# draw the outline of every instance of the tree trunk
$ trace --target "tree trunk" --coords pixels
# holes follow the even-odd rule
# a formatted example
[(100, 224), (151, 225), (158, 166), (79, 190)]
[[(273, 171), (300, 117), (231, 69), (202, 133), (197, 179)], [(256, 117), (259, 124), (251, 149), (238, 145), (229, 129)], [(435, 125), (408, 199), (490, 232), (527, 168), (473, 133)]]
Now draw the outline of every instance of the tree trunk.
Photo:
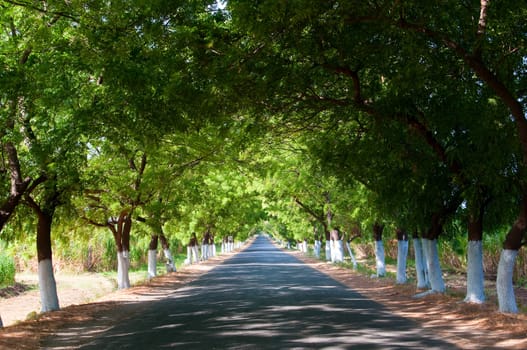
[(117, 251), (117, 260), (118, 264), (117, 271), (117, 279), (118, 289), (123, 289), (130, 288), (129, 271), (130, 262), (129, 261), (129, 251), (125, 250)]
[(515, 297), (513, 282), (513, 276), (515, 261), (518, 254), (518, 250), (503, 249), (501, 253), (498, 269), (497, 282), (497, 290), (499, 306), (499, 311), (506, 313), (518, 313), (518, 309)]
[(516, 258), (523, 243), (522, 240), (526, 232), (527, 218), (527, 195), (524, 195), (521, 203), (519, 215), (506, 237), (501, 254), (498, 269), (496, 286), (498, 295), (499, 311), (506, 313), (518, 313), (518, 308), (516, 303), (513, 282), (513, 274)]
[(406, 267), (407, 263), (408, 247), (408, 236), (405, 231), (401, 229), (397, 229), (396, 231), (398, 246), (397, 264), (397, 268), (396, 283), (399, 284), (403, 284), (407, 282)]
[(148, 257), (148, 278), (152, 278), (156, 276), (157, 274), (157, 255), (158, 239), (158, 235), (154, 233), (151, 237), (151, 240), (149, 244)]
[(344, 252), (343, 247), (343, 243), (341, 238), (341, 234), (338, 228), (335, 227), (335, 228), (330, 231), (330, 246), (331, 262), (335, 263), (344, 261), (343, 260), (343, 254)]
[(468, 238), (467, 267), (467, 288), (465, 302), (482, 304), (485, 300), (484, 285), (483, 250), (482, 248), (483, 226), (483, 209), (482, 207), (477, 215), (470, 215), (468, 223)]
[(41, 305), (41, 311), (43, 312), (59, 310), (59, 303), (53, 269), (52, 260), (51, 237), (52, 218), (53, 214), (45, 213), (41, 211), (38, 216), (37, 237), (38, 274)]
[(187, 258), (185, 262), (185, 264), (192, 264), (192, 248), (191, 246), (187, 246)]
[(208, 244), (206, 244), (202, 242), (201, 249), (201, 259), (204, 261), (208, 259)]
[(314, 245), (314, 254), (316, 258), (320, 258), (321, 244), (320, 238), (318, 232), (318, 230), (316, 226), (313, 226)]
[(376, 276), (379, 277), (383, 277), (386, 275), (385, 256), (383, 241), (381, 240), (377, 241), (376, 239), (375, 244), (376, 266)]
[(355, 257), (351, 249), (350, 242), (348, 241), (346, 241), (346, 247), (348, 252), (350, 256), (350, 258), (352, 262), (353, 269), (357, 269), (357, 262)]
[(59, 304), (52, 262), (52, 255), (51, 232), (53, 217), (56, 209), (59, 204), (59, 193), (56, 188), (56, 182), (49, 180), (44, 188), (42, 202), (38, 205), (31, 196), (31, 193), (40, 182), (44, 182), (46, 178), (41, 176), (41, 179), (33, 184), (26, 194), (25, 201), (37, 216), (37, 235), (36, 239), (38, 266), (39, 287), (41, 303), (41, 311), (43, 312), (59, 310)]
[(132, 222), (131, 219), (131, 211), (123, 210), (116, 221), (113, 219), (109, 220), (108, 226), (113, 234), (117, 249), (117, 260), (118, 264), (117, 269), (117, 279), (118, 289), (125, 289), (130, 287), (129, 272), (130, 261), (129, 260), (130, 234)]
[(445, 290), (445, 284), (442, 275), (437, 246), (438, 241), (437, 240), (441, 233), (443, 228), (442, 223), (442, 217), (439, 213), (432, 215), (432, 223), (426, 235), (422, 240), (423, 249), (426, 260), (426, 265), (431, 288), (431, 292), (438, 293), (443, 293)]
[(417, 234), (413, 238), (413, 243), (415, 259), (415, 263), (417, 282), (417, 289), (426, 289), (430, 287), (427, 268), (426, 267), (426, 260), (424, 255), (422, 243), (421, 238), (420, 239)]
[[(3, 229), (3, 228), (10, 218), (19, 204), (28, 187), (31, 180), (30, 178), (22, 179), (17, 151), (12, 142), (7, 141), (4, 145), (4, 150), (8, 158), (10, 177), (10, 192), (8, 196), (0, 206), (0, 233)], [(4, 327), (0, 316), (0, 328)], [(10, 125), (7, 129), (12, 129), (12, 125)]]
[[(175, 263), (173, 257), (169, 248), (169, 244), (164, 234), (162, 233), (159, 236), (166, 261), (166, 266), (167, 272), (176, 272), (176, 268)], [(162, 231), (162, 227), (161, 230)]]
[(383, 242), (382, 237), (384, 226), (377, 223), (373, 224), (373, 232), (375, 243), (376, 267), (377, 274), (376, 272), (377, 277), (382, 277), (386, 275), (385, 255)]
[(315, 257), (319, 259), (320, 258), (321, 246), (321, 241), (319, 240), (315, 240), (314, 243), (314, 253)]
[(330, 207), (330, 197), (329, 192), (325, 192), (324, 194), (325, 200), (327, 207), (326, 216), (326, 220), (327, 221), (323, 222), (324, 230), (326, 241), (325, 251), (326, 253), (326, 261), (333, 261), (334, 255), (335, 254), (333, 248), (331, 241), (331, 235), (330, 231), (332, 220), (332, 213)]
[(340, 239), (335, 242), (336, 253), (335, 251), (335, 262), (339, 262), (342, 263), (344, 259), (344, 247), (342, 239)]
[(438, 252), (437, 245), (437, 239), (432, 239), (424, 238), (422, 241), (424, 253), (426, 259), (427, 269), (429, 274), (429, 278), (430, 282), (431, 292), (437, 293), (441, 293), (445, 292), (445, 286), (442, 275), (442, 271), (440, 265)]
[[(9, 194), (5, 200), (0, 206), (0, 232), (11, 217), (30, 184), (31, 178), (27, 178), (23, 179), (17, 150), (13, 142), (7, 140), (1, 144), (3, 144), (3, 150), (7, 156), (8, 169), (10, 178), (10, 189)], [(3, 128), (0, 129), (0, 137), (4, 137), (6, 133), (12, 131), (15, 127), (15, 121), (17, 114), (17, 104), (14, 100), (9, 103), (11, 109), (8, 113), (7, 120)]]
[[(194, 262), (197, 263), (199, 262), (199, 257), (198, 246), (196, 245), (192, 247), (192, 254)], [(229, 248), (229, 252), (232, 251), (232, 250), (233, 249)], [(233, 247), (232, 246), (232, 244), (230, 244), (229, 247)]]

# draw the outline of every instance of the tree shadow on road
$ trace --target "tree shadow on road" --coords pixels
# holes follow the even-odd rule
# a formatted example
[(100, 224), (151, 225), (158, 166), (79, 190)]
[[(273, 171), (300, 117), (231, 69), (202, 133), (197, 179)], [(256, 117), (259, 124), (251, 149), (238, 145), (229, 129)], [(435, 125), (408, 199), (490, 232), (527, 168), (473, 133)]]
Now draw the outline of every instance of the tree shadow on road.
[(115, 349), (123, 347), (133, 349), (159, 348), (214, 349), (348, 349), (378, 349), (421, 348), (438, 349), (457, 348), (452, 344), (436, 337), (420, 327), (417, 323), (393, 314), (381, 305), (364, 297), (325, 275), (305, 265), (295, 258), (280, 251), (269, 244), (257, 240), (252, 246), (218, 266), (213, 270), (185, 286), (175, 290), (164, 299), (139, 302), (130, 306), (136, 308), (134, 317), (103, 327), (72, 327), (58, 335), (47, 348)]

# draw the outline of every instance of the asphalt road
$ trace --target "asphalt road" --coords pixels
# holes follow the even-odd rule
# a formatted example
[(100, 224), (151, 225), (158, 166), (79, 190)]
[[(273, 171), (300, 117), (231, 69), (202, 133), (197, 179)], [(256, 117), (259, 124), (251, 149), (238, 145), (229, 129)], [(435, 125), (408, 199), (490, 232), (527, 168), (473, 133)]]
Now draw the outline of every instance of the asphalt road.
[(415, 322), (392, 314), (381, 305), (366, 298), (273, 246), (266, 237), (260, 236), (248, 248), (229, 259), (187, 286), (176, 290), (168, 298), (151, 302), (142, 314), (103, 330), (78, 329), (83, 335), (76, 337), (49, 339), (50, 349), (67, 348), (96, 349), (146, 349), (169, 348), (192, 349), (423, 349), (449, 349), (457, 347), (422, 329)]

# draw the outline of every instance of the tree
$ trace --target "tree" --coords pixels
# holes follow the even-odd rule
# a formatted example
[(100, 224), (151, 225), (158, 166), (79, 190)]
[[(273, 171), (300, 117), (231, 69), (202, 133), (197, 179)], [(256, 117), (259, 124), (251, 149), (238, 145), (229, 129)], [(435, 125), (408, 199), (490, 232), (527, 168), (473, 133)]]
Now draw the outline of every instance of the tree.
[[(11, 91), (11, 97), (3, 96), (11, 107), (7, 124), (10, 131), (5, 144), (12, 173), (13, 182), (17, 183), (13, 188), (5, 211), (7, 220), (23, 194), (27, 204), (33, 209), (38, 219), (37, 232), (37, 247), (39, 266), (39, 282), (43, 311), (59, 309), (52, 266), (51, 233), (53, 218), (57, 207), (68, 202), (68, 197), (75, 189), (78, 178), (77, 169), (82, 166), (83, 152), (81, 133), (82, 120), (73, 118), (72, 107), (82, 99), (74, 92), (85, 82), (83, 72), (78, 70), (76, 54), (67, 48), (67, 36), (72, 32), (71, 18), (67, 13), (53, 6), (43, 8), (37, 7), (33, 8), (27, 4), (17, 4), (20, 6), (7, 5), (2, 19), (9, 29), (9, 33), (1, 40), (7, 44), (4, 48), (19, 57), (18, 61), (5, 62), (12, 74), (7, 85)], [(30, 177), (21, 183), (21, 167), (36, 180), (30, 183)]]

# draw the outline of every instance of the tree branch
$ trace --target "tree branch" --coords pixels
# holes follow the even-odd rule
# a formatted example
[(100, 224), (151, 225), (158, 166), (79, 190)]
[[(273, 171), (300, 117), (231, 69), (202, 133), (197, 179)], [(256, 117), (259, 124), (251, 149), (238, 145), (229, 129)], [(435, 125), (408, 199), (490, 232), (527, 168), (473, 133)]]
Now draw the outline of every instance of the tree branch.
[[(468, 51), (455, 41), (444, 35), (420, 25), (410, 23), (403, 19), (395, 23), (400, 28), (420, 33), (437, 42), (442, 43), (448, 48), (452, 50), (475, 72), (478, 77), (487, 83), (490, 88), (496, 93), (509, 109), (513, 117), (517, 127), (520, 143), (522, 148), (523, 160), (523, 165), (527, 167), (527, 120), (525, 119), (523, 107), (514, 94), (507, 87), (482, 61), (478, 55), (471, 55)], [(486, 10), (481, 9), (483, 18), (486, 18)]]
[(294, 200), (297, 204), (319, 222), (325, 223), (323, 213), (322, 215), (318, 214), (313, 210), (310, 208), (296, 197), (295, 196)]
[(13, 5), (27, 8), (41, 13), (54, 15), (54, 18), (47, 25), (52, 25), (59, 20), (57, 17), (64, 17), (72, 20), (78, 23), (80, 22), (73, 14), (69, 14), (65, 12), (61, 11), (50, 11), (44, 8), (36, 6), (32, 3), (23, 1), (7, 0), (1, 0), (5, 3)]

